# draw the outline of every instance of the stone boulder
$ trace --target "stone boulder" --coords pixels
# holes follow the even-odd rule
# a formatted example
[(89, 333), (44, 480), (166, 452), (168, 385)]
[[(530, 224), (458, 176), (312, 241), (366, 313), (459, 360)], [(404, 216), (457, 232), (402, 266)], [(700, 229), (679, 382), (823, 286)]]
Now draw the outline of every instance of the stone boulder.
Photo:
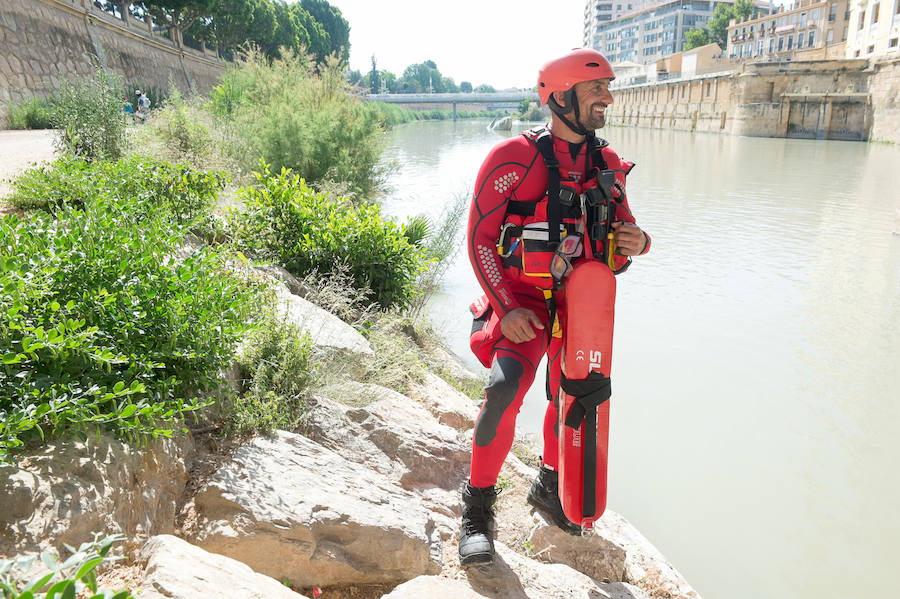
[(227, 557), (207, 552), (179, 538), (169, 535), (159, 535), (151, 538), (142, 548), (139, 560), (144, 564), (142, 581), (137, 589), (132, 589), (135, 595), (144, 599), (206, 599), (210, 597), (232, 597), (244, 599), (307, 599), (271, 577), (258, 574), (245, 564)]
[(177, 505), (182, 499), (189, 476), (186, 461), (194, 451), (189, 436), (174, 440), (160, 439), (143, 448), (136, 448), (107, 437), (90, 436), (86, 442), (69, 440), (52, 443), (21, 458), (17, 466), (0, 466), (0, 554), (10, 555), (18, 553), (54, 549), (59, 553), (64, 543), (74, 546), (93, 539), (91, 532), (122, 533), (128, 540), (123, 548), (128, 552), (136, 552), (148, 537), (173, 531)]
[(625, 580), (640, 585), (645, 588), (652, 588), (654, 596), (666, 596), (674, 598), (699, 599), (700, 597), (678, 570), (671, 564), (655, 546), (651, 543), (629, 522), (622, 516), (608, 509), (595, 525), (595, 534), (623, 548), (626, 552), (625, 565)]
[(406, 470), (400, 462), (380, 450), (357, 424), (347, 417), (346, 412), (353, 408), (333, 398), (339, 397), (345, 400), (348, 396), (359, 397), (361, 393), (369, 396), (368, 386), (351, 380), (337, 385), (330, 385), (317, 392), (313, 399), (314, 404), (307, 418), (304, 429), (307, 436), (321, 445), (338, 453), (347, 459), (365, 466), (394, 481), (399, 481)]
[(381, 599), (483, 599), (485, 596), (476, 592), (465, 582), (437, 576), (421, 576), (397, 586), (391, 593), (383, 595)]
[(420, 402), (440, 423), (461, 431), (466, 431), (472, 429), (479, 410), (478, 406), (467, 396), (453, 387), (438, 375), (428, 372), (425, 376), (425, 380), (421, 383), (414, 383), (410, 394), (411, 398)]
[(397, 392), (383, 388), (378, 388), (379, 400), (365, 406), (351, 409), (346, 412), (347, 417), (361, 427), (369, 439), (384, 453), (399, 460), (405, 469), (399, 483), (406, 488), (440, 487), (446, 489), (457, 489), (467, 480), (470, 458), (470, 449), (467, 435), (441, 423), (422, 405)]
[(625, 581), (626, 552), (624, 548), (599, 535), (594, 534), (584, 537), (570, 535), (559, 528), (543, 521), (532, 530), (529, 540), (535, 554), (541, 561), (567, 565), (596, 580)]
[(230, 461), (221, 466), (195, 496), (196, 529), (192, 534), (193, 541), (204, 549), (240, 560), (256, 571), (278, 579), (287, 578), (300, 587), (402, 582), (424, 574), (437, 574), (440, 570), (441, 545), (432, 519), (416, 497), (385, 478), (300, 435), (278, 432), (274, 437), (253, 439), (235, 452)]
[(285, 284), (276, 284), (277, 309), (284, 319), (310, 335), (315, 346), (348, 354), (353, 357), (372, 356), (374, 352), (369, 342), (357, 331), (336, 316), (300, 297), (291, 293)]
[(565, 565), (559, 564), (545, 564), (516, 553), (502, 543), (495, 543), (497, 554), (494, 562), (490, 567), (470, 568), (466, 573), (468, 583), (474, 591), (484, 597), (510, 599), (545, 599), (551, 597), (555, 599), (649, 599), (649, 595), (637, 587), (621, 582), (601, 583)]

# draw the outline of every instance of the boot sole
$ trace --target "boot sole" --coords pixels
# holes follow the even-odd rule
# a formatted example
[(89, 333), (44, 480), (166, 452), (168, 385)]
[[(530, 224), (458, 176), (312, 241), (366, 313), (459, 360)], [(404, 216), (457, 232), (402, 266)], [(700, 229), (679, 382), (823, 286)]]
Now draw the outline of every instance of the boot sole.
[(559, 528), (570, 535), (577, 536), (581, 536), (581, 527), (569, 521), (563, 516), (561, 522), (560, 517), (554, 515), (553, 510), (553, 506), (549, 506), (541, 501), (530, 490), (526, 498), (528, 503)]
[(487, 566), (492, 564), (494, 560), (494, 556), (493, 553), (477, 553), (464, 558), (460, 557), (460, 565), (465, 568), (472, 566)]

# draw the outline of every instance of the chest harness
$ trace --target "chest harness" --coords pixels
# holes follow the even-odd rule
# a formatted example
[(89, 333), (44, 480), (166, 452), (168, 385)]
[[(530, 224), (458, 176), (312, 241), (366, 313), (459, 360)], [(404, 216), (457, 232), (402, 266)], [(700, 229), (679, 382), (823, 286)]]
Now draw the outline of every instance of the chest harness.
[(612, 225), (620, 208), (626, 214), (624, 186), (626, 167), (614, 152), (607, 149), (608, 142), (592, 135), (587, 136), (586, 179), (583, 184), (562, 177), (554, 151), (552, 135), (548, 127), (539, 127), (523, 134), (540, 152), (547, 170), (547, 190), (539, 200), (509, 200), (497, 247), (505, 271), (514, 279), (536, 286), (546, 292), (558, 290), (573, 261), (582, 255), (604, 261), (616, 275), (630, 266), (630, 259), (615, 254)]

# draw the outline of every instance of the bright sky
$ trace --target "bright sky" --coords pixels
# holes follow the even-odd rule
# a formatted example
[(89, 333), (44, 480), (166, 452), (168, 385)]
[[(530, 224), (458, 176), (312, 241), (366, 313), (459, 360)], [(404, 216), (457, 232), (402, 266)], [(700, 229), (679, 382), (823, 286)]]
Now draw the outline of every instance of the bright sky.
[(455, 82), (468, 81), (475, 86), (485, 83), (500, 89), (509, 87), (530, 88), (536, 85), (537, 73), (543, 63), (582, 45), (584, 0), (458, 0), (454, 2), (424, 2), (420, 0), (329, 0), (330, 4), (338, 8), (350, 25), (350, 67), (365, 74), (371, 70), (371, 56), (375, 56), (378, 69), (392, 72), (399, 77), (408, 65), (433, 60), (442, 75), (453, 78)]

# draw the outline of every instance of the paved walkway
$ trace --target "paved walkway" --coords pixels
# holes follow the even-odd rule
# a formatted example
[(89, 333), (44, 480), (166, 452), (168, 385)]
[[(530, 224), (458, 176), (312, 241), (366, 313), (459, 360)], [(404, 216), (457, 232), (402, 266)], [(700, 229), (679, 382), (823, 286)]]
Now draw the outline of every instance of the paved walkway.
[(52, 160), (54, 154), (53, 141), (55, 133), (53, 130), (0, 130), (0, 204), (2, 199), (9, 191), (9, 179), (16, 174), (35, 163)]

